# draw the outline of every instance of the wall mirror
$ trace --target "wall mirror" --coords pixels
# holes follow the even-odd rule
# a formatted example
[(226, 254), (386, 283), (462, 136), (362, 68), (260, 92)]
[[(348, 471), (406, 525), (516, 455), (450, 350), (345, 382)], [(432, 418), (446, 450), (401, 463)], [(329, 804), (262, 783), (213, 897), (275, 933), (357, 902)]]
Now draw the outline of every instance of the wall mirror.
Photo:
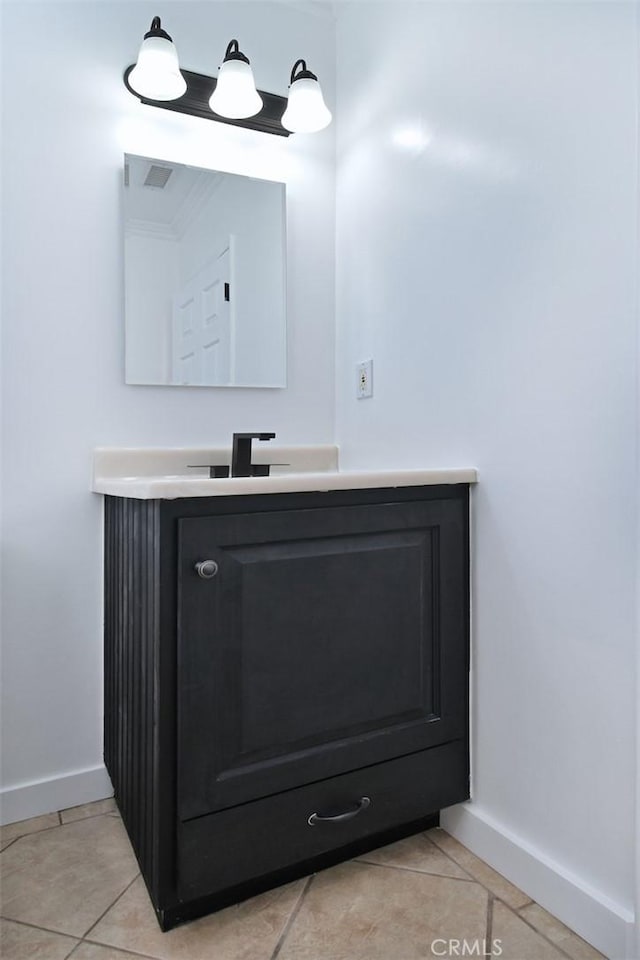
[(185, 386), (286, 387), (285, 184), (277, 183), (126, 154), (124, 171), (125, 353), (125, 379), (127, 383)]

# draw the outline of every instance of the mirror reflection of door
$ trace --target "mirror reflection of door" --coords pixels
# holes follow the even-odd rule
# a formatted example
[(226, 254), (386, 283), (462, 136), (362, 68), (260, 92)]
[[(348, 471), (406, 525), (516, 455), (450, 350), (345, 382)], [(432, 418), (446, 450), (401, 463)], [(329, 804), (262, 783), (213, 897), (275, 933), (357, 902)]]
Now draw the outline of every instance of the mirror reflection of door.
[[(125, 383), (131, 384), (238, 387), (285, 387), (287, 351), (285, 258), (286, 254), (285, 184), (126, 154), (124, 172)], [(230, 300), (225, 299), (225, 290), (230, 289)]]
[(203, 267), (173, 298), (173, 325), (172, 382), (184, 385), (200, 385), (205, 384), (232, 385), (234, 381), (233, 360), (233, 309), (231, 299), (232, 254), (232, 237), (229, 244), (217, 257)]

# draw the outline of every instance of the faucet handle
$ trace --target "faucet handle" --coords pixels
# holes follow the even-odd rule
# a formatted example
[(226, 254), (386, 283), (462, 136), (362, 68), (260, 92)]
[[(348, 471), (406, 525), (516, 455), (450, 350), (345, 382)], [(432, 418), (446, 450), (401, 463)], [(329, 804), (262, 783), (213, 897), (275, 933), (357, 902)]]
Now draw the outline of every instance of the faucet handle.
[(242, 432), (233, 434), (233, 440), (240, 439), (256, 439), (262, 441), (274, 439), (277, 435), (273, 432)]

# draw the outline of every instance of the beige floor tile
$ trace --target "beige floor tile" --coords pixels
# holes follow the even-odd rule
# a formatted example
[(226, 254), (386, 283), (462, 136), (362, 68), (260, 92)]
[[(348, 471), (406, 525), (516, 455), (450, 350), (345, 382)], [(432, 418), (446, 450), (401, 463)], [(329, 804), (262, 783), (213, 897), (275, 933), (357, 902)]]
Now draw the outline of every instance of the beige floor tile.
[(531, 902), (531, 898), (493, 869), (447, 833), (440, 828), (433, 828), (427, 832), (427, 836), (443, 851), (447, 854), (472, 876), (489, 889), (499, 898), (515, 909), (519, 908)]
[(520, 915), (568, 954), (574, 960), (605, 960), (602, 954), (536, 903), (533, 903), (519, 911)]
[(138, 867), (122, 824), (112, 816), (101, 816), (69, 824), (23, 837), (10, 846), (2, 855), (3, 884), (1, 893), (2, 915), (10, 919), (20, 920), (74, 936), (82, 936), (136, 876)]
[(314, 878), (286, 937), (278, 960), (417, 960), (432, 957), (431, 944), (437, 938), (485, 938), (488, 894), (476, 883), (381, 867), (353, 861), (322, 872)]
[(62, 810), (60, 814), (63, 823), (67, 823), (103, 814), (117, 812), (114, 798), (106, 799)]
[(52, 813), (0, 827), (0, 850), (5, 849), (7, 845), (19, 837), (53, 827), (59, 825), (58, 813)]
[(5, 920), (0, 920), (0, 956), (5, 960), (65, 960), (79, 941), (68, 937)]
[(304, 887), (303, 880), (275, 889), (243, 903), (184, 925), (166, 933), (161, 932), (143, 882), (139, 878), (89, 934), (90, 940), (152, 956), (161, 960), (269, 960)]
[(526, 924), (514, 913), (497, 900), (494, 905), (492, 932), (492, 941), (499, 940), (502, 951), (501, 956), (503, 960), (567, 960), (563, 954), (539, 935)]
[(469, 875), (457, 865), (437, 847), (430, 840), (424, 832), (367, 853), (358, 858), (359, 861), (411, 869), (431, 874), (464, 879), (470, 879)]
[(144, 955), (138, 953), (134, 954), (110, 947), (87, 942), (83, 942), (81, 946), (75, 951), (71, 960), (140, 960)]

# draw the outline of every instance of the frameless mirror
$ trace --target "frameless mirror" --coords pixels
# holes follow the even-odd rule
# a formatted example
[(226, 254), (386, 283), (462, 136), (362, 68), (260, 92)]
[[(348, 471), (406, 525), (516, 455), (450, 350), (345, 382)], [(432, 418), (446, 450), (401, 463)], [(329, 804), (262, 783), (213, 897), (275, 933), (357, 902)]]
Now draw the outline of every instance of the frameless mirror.
[(256, 179), (132, 155), (125, 155), (124, 197), (125, 231), (125, 380), (130, 384), (255, 387), (285, 387), (286, 379), (285, 262), (285, 184)]

